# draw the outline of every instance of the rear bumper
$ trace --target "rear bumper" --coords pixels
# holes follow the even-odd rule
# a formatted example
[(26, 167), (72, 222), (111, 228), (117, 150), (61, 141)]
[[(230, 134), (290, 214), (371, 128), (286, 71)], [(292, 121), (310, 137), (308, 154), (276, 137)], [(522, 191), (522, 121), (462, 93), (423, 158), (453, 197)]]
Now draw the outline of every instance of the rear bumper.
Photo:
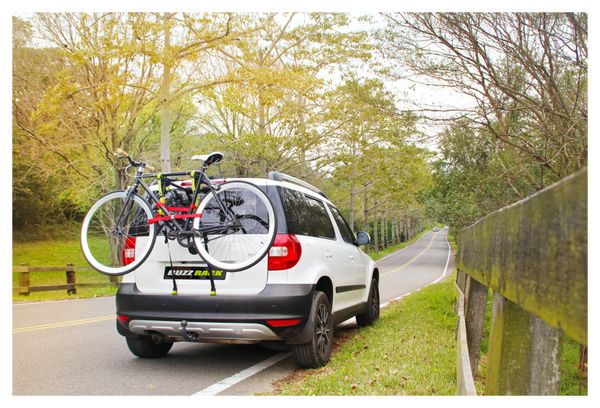
[[(141, 293), (133, 283), (122, 283), (116, 296), (117, 315), (128, 316), (128, 323), (117, 322), (117, 329), (122, 336), (158, 333), (176, 340), (181, 340), (181, 320), (189, 321), (187, 330), (198, 334), (200, 341), (221, 341), (246, 342), (281, 339), (291, 342), (297, 337), (304, 327), (310, 313), (314, 285), (286, 284), (278, 284), (266, 285), (263, 291), (255, 295), (219, 295), (215, 296), (201, 295), (162, 295)], [(300, 323), (293, 326), (281, 327), (270, 327), (266, 320), (301, 319)]]

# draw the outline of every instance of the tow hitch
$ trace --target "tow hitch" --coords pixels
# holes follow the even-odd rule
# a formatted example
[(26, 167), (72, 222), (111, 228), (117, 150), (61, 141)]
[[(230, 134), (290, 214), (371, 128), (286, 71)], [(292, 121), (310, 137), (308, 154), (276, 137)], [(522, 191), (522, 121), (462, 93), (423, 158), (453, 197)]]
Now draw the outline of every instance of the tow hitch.
[(197, 342), (199, 337), (197, 333), (192, 332), (188, 332), (186, 329), (187, 325), (187, 321), (182, 319), (181, 324), (181, 333), (184, 339), (189, 342)]

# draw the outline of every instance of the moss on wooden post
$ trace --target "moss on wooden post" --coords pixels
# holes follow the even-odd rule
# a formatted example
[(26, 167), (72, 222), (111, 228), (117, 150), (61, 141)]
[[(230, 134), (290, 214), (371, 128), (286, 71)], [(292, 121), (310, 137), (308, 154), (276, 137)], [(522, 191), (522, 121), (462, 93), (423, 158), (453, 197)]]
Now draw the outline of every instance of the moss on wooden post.
[(557, 395), (559, 391), (560, 372), (561, 334), (560, 330), (553, 329), (538, 318), (497, 293), (494, 293), (492, 323), (489, 344), (486, 395)]

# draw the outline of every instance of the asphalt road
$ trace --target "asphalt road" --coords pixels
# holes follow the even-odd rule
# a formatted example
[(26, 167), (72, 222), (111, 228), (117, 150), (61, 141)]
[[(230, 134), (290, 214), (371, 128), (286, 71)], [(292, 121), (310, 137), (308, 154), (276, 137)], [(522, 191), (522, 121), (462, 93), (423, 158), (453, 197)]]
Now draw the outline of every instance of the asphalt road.
[[(258, 364), (281, 353), (253, 345), (230, 345), (175, 343), (167, 357), (155, 360), (136, 359), (127, 349), (124, 339), (116, 332), (114, 297), (104, 298), (21, 304), (13, 304), (13, 395), (192, 395)], [(453, 260), (449, 253), (445, 230), (435, 232), (429, 231), (412, 245), (379, 261), (380, 275), (380, 295), (382, 303), (401, 297), (440, 279), (445, 271), (449, 274), (453, 267)], [(268, 391), (272, 380), (285, 375), (295, 369), (292, 357), (288, 357), (273, 366), (222, 391), (219, 395), (245, 395)], [(352, 319), (346, 325), (354, 324)]]

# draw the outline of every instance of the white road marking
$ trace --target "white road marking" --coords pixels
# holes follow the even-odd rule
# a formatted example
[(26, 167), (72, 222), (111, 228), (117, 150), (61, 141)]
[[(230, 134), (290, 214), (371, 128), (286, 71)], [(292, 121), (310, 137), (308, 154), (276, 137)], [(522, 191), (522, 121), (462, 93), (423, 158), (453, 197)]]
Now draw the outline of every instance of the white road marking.
[(284, 352), (275, 355), (252, 366), (218, 382), (196, 393), (192, 394), (192, 396), (213, 396), (250, 377), (257, 374), (262, 371), (271, 366), (290, 356), (292, 354), (288, 352)]
[(450, 258), (451, 254), (451, 247), (447, 239), (447, 235), (446, 233), (445, 238), (448, 248), (448, 254), (444, 270), (443, 274), (437, 279), (433, 282), (431, 284), (439, 282), (442, 278), (443, 279), (446, 274), (449, 263)]
[(412, 291), (392, 299), (380, 305), (381, 309), (388, 307), (391, 303), (397, 301), (414, 293), (430, 285), (434, 284), (438, 282), (445, 277), (448, 267), (451, 254), (451, 247), (447, 239), (447, 235), (446, 233), (445, 238), (448, 248), (448, 252), (447, 259), (445, 265), (444, 270), (441, 276), (435, 280), (423, 286)]

